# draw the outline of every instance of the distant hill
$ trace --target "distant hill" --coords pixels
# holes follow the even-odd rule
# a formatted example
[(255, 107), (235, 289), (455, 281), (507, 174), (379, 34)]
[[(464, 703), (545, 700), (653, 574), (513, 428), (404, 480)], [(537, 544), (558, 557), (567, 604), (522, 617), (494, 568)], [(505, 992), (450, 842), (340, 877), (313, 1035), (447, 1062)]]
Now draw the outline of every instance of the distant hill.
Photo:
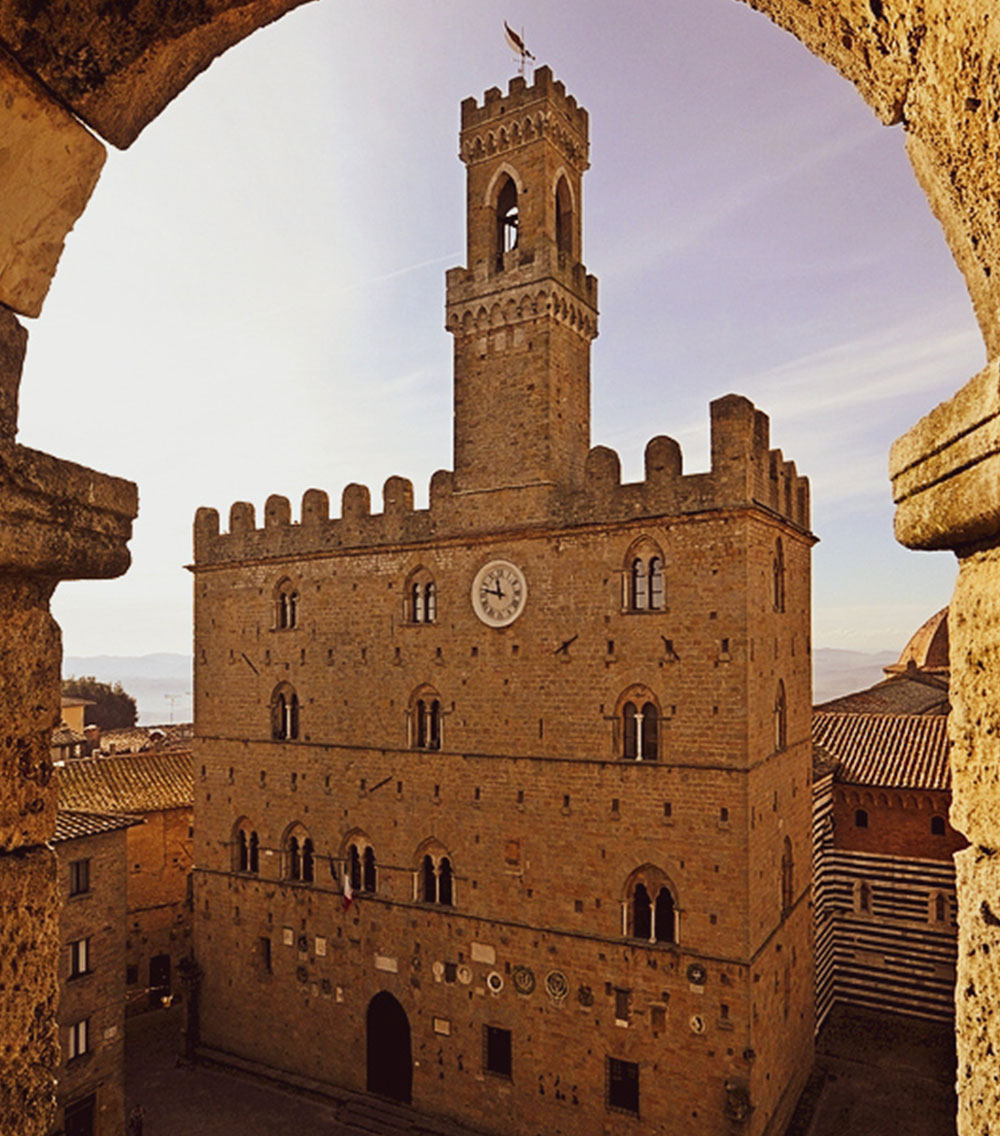
[(830, 648), (816, 648), (813, 653), (813, 703), (819, 704), (844, 695), (866, 689), (885, 678), (883, 667), (896, 661), (899, 656), (899, 651), (888, 651), (862, 652)]
[(64, 677), (91, 675), (104, 682), (120, 682), (126, 691), (137, 699), (138, 724), (146, 725), (193, 721), (192, 656), (180, 654), (157, 653), (138, 657), (120, 656), (64, 657), (63, 672)]

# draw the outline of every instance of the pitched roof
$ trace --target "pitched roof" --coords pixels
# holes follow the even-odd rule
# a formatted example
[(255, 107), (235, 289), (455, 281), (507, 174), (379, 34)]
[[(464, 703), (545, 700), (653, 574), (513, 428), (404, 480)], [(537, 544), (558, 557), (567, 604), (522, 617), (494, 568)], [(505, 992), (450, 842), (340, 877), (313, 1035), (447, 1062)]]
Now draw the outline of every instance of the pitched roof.
[(87, 837), (124, 829), (142, 823), (141, 818), (124, 815), (112, 815), (61, 810), (57, 814), (56, 828), (53, 839), (57, 843), (83, 837)]
[(856, 714), (815, 712), (813, 716), (813, 741), (839, 760), (838, 781), (883, 787), (950, 790), (948, 756), (947, 715)]
[(152, 751), (144, 753), (107, 757), (94, 757), (72, 760), (59, 767), (59, 801), (61, 809), (109, 813), (141, 813), (189, 806), (193, 805), (193, 779), (190, 753), (180, 751), (168, 752)]
[(947, 716), (950, 709), (947, 678), (916, 671), (890, 676), (867, 689), (830, 700), (815, 707), (815, 712), (834, 712), (858, 714)]

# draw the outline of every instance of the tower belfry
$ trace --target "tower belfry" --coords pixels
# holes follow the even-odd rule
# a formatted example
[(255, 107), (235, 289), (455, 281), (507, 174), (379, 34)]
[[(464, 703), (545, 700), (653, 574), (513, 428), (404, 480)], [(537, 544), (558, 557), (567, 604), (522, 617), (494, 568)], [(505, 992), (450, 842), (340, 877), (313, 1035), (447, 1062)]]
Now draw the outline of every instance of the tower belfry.
[(454, 336), (454, 473), (457, 492), (543, 485), (570, 486), (580, 483), (589, 446), (590, 388), (590, 343), (597, 333), (597, 282), (582, 265), (582, 175), (588, 167), (588, 116), (546, 67), (539, 67), (530, 87), (522, 76), (511, 80), (505, 97), (497, 87), (486, 91), (482, 104), (469, 97), (461, 106), (460, 155), (467, 168), (467, 266), (447, 273), (446, 327)]

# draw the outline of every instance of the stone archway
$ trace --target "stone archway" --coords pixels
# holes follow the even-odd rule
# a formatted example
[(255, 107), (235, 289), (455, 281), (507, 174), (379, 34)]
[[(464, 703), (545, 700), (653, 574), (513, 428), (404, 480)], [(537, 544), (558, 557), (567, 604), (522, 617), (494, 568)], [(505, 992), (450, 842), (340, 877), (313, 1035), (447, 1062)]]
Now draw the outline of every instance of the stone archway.
[[(125, 17), (120, 6), (77, 0), (62, 6), (0, 1), (0, 136), (7, 159), (0, 173), (0, 565), (5, 616), (0, 638), (5, 665), (0, 680), (0, 855), (0, 920), (9, 958), (30, 958), (31, 968), (6, 985), (20, 992), (0, 1012), (8, 1053), (0, 1062), (0, 1113), (11, 1136), (41, 1136), (49, 1126), (55, 1045), (54, 1005), (59, 901), (54, 860), (46, 845), (54, 827), (55, 789), (48, 760), (48, 736), (58, 714), (59, 639), (47, 605), (57, 579), (119, 575), (129, 562), (125, 545), (136, 508), (135, 487), (15, 446), (17, 391), (26, 337), (14, 314), (38, 315), (65, 238), (96, 184), (105, 151), (78, 118), (116, 145), (127, 146), (173, 97), (219, 53), (302, 0), (212, 0), (200, 5), (162, 5), (140, 0)], [(845, 76), (885, 123), (904, 125), (911, 162), (966, 280), (991, 362), (965, 388), (895, 444), (892, 459), (897, 538), (910, 547), (955, 549), (962, 564), (952, 608), (953, 820), (972, 844), (958, 859), (961, 936), (958, 1021), (960, 1132), (979, 1133), (1000, 1113), (1000, 1089), (992, 1078), (993, 1054), (1000, 1049), (1000, 985), (991, 962), (1000, 947), (996, 894), (1000, 893), (1000, 497), (1000, 113), (1000, 49), (992, 0), (744, 0), (772, 18)], [(9, 978), (0, 959), (0, 982)]]
[(369, 1004), (366, 1019), (366, 1083), (368, 1092), (404, 1103), (410, 1103), (412, 1095), (412, 1061), (410, 1028), (406, 1012), (394, 996), (385, 990), (374, 995)]

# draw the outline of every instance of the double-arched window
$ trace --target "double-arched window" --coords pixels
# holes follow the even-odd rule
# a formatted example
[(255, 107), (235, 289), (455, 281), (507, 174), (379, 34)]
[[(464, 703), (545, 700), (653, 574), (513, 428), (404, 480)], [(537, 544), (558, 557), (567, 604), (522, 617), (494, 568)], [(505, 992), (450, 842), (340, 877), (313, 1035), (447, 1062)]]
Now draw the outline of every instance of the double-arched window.
[(298, 608), (299, 594), (292, 581), (284, 577), (276, 586), (274, 595), (275, 609), (274, 627), (278, 630), (289, 630), (295, 628), (298, 622)]
[(259, 870), (259, 860), (260, 850), (258, 833), (253, 829), (250, 821), (246, 818), (242, 818), (237, 824), (234, 831), (233, 848), (233, 867), (234, 871), (257, 874)]
[(415, 885), (416, 898), (421, 902), (449, 907), (454, 905), (454, 876), (451, 858), (440, 845), (434, 843), (426, 845), (419, 859)]
[(313, 842), (306, 829), (300, 824), (295, 824), (287, 831), (283, 845), (283, 877), (288, 880), (309, 883), (314, 882), (315, 866), (315, 856)]
[(353, 892), (375, 893), (377, 889), (376, 861), (374, 851), (367, 838), (361, 835), (354, 835), (348, 844), (346, 857), (348, 878)]
[(412, 747), (420, 749), (437, 750), (441, 749), (442, 729), (442, 705), (440, 696), (432, 687), (426, 686), (418, 689), (411, 700), (410, 711), (410, 743)]
[(623, 906), (623, 933), (625, 937), (652, 943), (674, 943), (678, 941), (678, 914), (674, 890), (663, 871), (655, 866), (647, 864), (633, 872), (626, 884)]
[(299, 736), (299, 699), (293, 687), (287, 683), (281, 683), (275, 689), (272, 695), (270, 704), (271, 722), (271, 735), (273, 740), (296, 740)]
[(626, 609), (633, 612), (663, 610), (666, 605), (666, 589), (663, 553), (651, 539), (644, 537), (634, 543), (627, 554), (625, 568), (626, 598)]
[(437, 616), (437, 593), (435, 581), (426, 569), (421, 568), (413, 572), (407, 581), (406, 600), (406, 620), (412, 623), (435, 623)]
[(660, 742), (660, 709), (652, 693), (645, 687), (637, 686), (626, 691), (620, 698), (616, 716), (619, 756), (626, 760), (641, 761), (654, 761), (659, 758)]

